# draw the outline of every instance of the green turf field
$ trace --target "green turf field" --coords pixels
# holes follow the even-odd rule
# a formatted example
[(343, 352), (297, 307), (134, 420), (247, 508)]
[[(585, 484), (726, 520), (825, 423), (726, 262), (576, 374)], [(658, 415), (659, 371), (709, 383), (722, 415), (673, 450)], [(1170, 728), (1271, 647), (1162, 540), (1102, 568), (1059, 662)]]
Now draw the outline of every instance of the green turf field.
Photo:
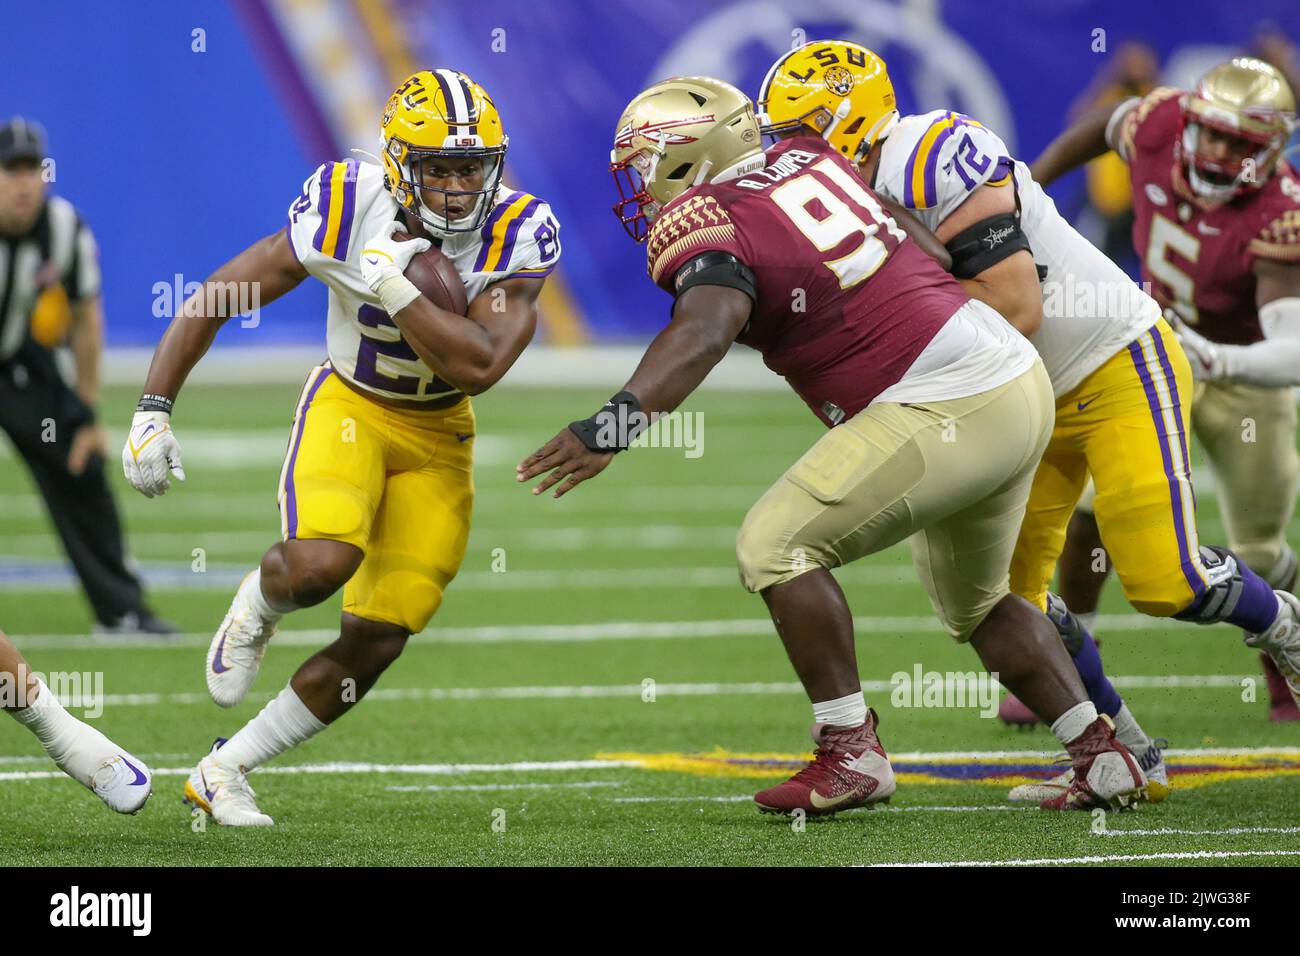
[[(279, 535), (274, 491), (297, 387), (194, 388), (184, 394), (175, 419), (190, 480), (149, 501), (129, 489), (112, 463), (135, 555), (155, 579), (154, 604), (190, 635), (171, 646), (114, 646), (86, 638), (90, 612), (78, 591), (58, 579), (59, 547), (26, 474), (14, 457), (0, 457), (0, 622), (39, 671), (102, 672), (107, 703), (97, 725), (155, 767), (155, 796), (139, 817), (119, 819), (45, 760), (35, 740), (10, 721), (0, 721), (0, 864), (776, 864), (781, 865), (1040, 860), (1273, 865), (1300, 864), (1300, 726), (1269, 724), (1264, 699), (1243, 702), (1242, 681), (1260, 670), (1232, 629), (1170, 626), (1135, 618), (1114, 586), (1106, 595), (1103, 654), (1146, 730), (1171, 742), (1175, 792), (1167, 802), (1099, 820), (1087, 814), (1054, 815), (1006, 804), (1007, 774), (1051, 765), (1055, 742), (1045, 729), (1018, 734), (970, 709), (892, 707), (889, 680), (896, 671), (975, 671), (978, 658), (939, 634), (902, 548), (838, 572), (858, 621), (861, 672), (901, 782), (892, 804), (794, 828), (788, 820), (760, 816), (749, 801), (753, 791), (785, 777), (808, 752), (810, 712), (759, 600), (738, 587), (732, 552), (735, 531), (749, 506), (822, 429), (792, 395), (706, 393), (687, 405), (705, 416), (704, 454), (688, 459), (681, 449), (636, 449), (563, 501), (535, 499), (513, 481), (513, 464), (570, 420), (588, 414), (610, 390), (499, 392), (476, 399), (479, 421), (476, 523), (466, 563), (441, 612), (363, 704), (331, 729), (253, 776), (261, 808), (277, 819), (274, 829), (196, 831), (179, 795), (183, 776), (216, 737), (236, 731), (336, 627), (339, 600), (286, 619), (248, 702), (226, 713), (208, 701), (202, 677), (204, 651), (240, 577)], [(1202, 538), (1223, 539), (1212, 493), (1201, 483)], [(135, 391), (109, 390), (105, 410), (109, 422), (128, 422)]]

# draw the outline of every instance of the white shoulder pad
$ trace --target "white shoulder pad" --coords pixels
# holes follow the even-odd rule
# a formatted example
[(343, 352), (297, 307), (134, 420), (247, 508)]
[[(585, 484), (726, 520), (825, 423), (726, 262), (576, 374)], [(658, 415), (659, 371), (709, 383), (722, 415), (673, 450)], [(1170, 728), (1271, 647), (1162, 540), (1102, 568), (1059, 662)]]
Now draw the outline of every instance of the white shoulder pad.
[(288, 234), (295, 254), (301, 263), (310, 270), (312, 265), (330, 261), (345, 262), (354, 243), (363, 242), (366, 237), (355, 235), (355, 225), (360, 222), (359, 205), (369, 201), (374, 190), (374, 177), (383, 175), (380, 168), (351, 159), (343, 162), (322, 164), (304, 184), (302, 193), (288, 209)]
[(483, 242), (473, 268), (474, 272), (538, 278), (543, 278), (551, 272), (558, 262), (561, 252), (558, 223), (549, 205), (544, 201), (524, 192), (507, 192), (503, 190), (501, 197), (486, 220), (481, 230)]
[(960, 206), (977, 186), (987, 184), (1001, 185), (1012, 175), (1013, 163), (1005, 142), (977, 121), (962, 114), (942, 110), (905, 118), (889, 135), (884, 144), (877, 183), (884, 192), (909, 209), (930, 211), (934, 220), (941, 222)]

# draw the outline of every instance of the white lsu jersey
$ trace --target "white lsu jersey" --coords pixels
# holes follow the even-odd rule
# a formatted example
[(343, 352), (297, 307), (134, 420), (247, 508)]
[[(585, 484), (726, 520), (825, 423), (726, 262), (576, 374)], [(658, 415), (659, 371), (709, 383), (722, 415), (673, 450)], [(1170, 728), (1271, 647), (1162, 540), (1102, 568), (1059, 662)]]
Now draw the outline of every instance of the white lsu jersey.
[[(1058, 398), (1078, 386), (1086, 377), (1156, 323), (1162, 313), (1158, 304), (1059, 214), (1051, 198), (1034, 182), (1025, 163), (1012, 159), (1004, 142), (980, 123), (962, 114), (941, 110), (903, 118), (884, 141), (873, 188), (913, 212), (933, 232), (979, 185), (1014, 185), (1020, 202), (1021, 225), (1042, 278), (1044, 317), (1040, 330), (1030, 338), (1043, 360)], [(982, 240), (992, 247), (1006, 238), (992, 231)]]
[[(302, 193), (289, 209), (288, 235), (295, 255), (310, 274), (324, 282), (329, 288), (327, 338), (330, 365), (342, 376), (365, 391), (391, 398), (420, 401), (446, 398), (459, 390), (437, 377), (407, 343), (377, 297), (363, 281), (358, 263), (363, 244), (386, 224), (399, 218), (399, 205), (384, 187), (383, 168), (354, 160), (323, 164), (304, 184)], [(443, 239), (441, 249), (457, 269), (471, 302), (490, 284), (513, 276), (543, 280), (554, 268), (560, 256), (559, 227), (549, 206), (536, 197), (501, 186), (480, 229)]]

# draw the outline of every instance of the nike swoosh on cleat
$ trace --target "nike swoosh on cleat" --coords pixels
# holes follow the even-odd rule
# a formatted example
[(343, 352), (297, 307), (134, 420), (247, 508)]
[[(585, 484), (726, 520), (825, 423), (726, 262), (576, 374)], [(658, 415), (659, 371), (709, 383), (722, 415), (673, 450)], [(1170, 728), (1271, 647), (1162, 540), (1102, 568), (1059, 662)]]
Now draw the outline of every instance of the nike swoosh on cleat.
[(218, 674), (227, 672), (230, 668), (224, 665), (222, 658), (222, 653), (225, 641), (225, 634), (223, 633), (215, 654), (212, 665), (213, 672)]
[(123, 757), (123, 763), (134, 773), (135, 777), (130, 786), (139, 786), (147, 783), (147, 778), (140, 770)]
[(861, 793), (856, 789), (837, 797), (824, 797), (814, 788), (810, 793), (809, 799), (812, 806), (818, 809), (828, 809), (836, 807), (854, 799), (861, 799), (870, 795)]

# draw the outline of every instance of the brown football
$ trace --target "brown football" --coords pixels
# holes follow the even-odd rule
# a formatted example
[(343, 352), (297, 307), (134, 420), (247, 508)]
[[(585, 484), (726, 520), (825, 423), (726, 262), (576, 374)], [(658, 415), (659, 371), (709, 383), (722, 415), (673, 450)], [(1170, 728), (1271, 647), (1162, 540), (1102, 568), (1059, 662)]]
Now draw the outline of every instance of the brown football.
[[(425, 297), (444, 310), (459, 315), (466, 315), (468, 305), (466, 289), (452, 262), (437, 246), (433, 245), (427, 250), (414, 256), (405, 271), (405, 275)], [(412, 238), (409, 234), (399, 231), (394, 233), (393, 238), (399, 241), (406, 241)]]

